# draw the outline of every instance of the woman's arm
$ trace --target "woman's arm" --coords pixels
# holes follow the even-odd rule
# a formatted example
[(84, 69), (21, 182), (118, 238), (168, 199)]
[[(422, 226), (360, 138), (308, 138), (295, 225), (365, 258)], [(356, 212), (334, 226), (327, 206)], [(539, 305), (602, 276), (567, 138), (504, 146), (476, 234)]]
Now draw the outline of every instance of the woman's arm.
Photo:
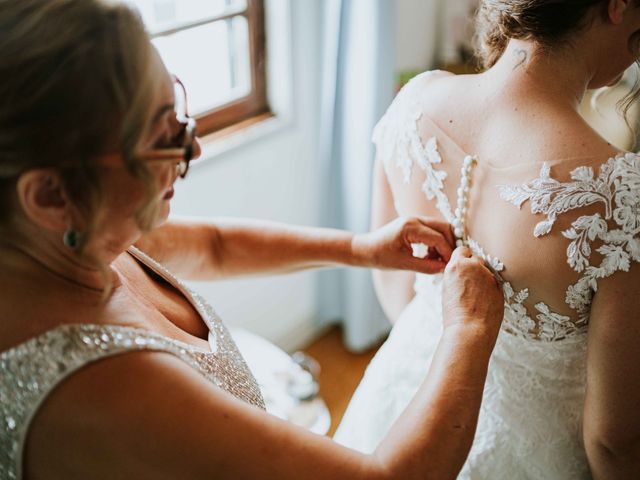
[(636, 478), (640, 477), (640, 375), (637, 370), (640, 363), (640, 296), (637, 289), (640, 284), (640, 265), (634, 263), (629, 272), (620, 272), (600, 281), (592, 306), (588, 337), (587, 374), (587, 389), (584, 410), (584, 441), (593, 478), (611, 480)]
[[(145, 235), (135, 245), (166, 266), (176, 274), (186, 279), (199, 280), (210, 280), (248, 275), (290, 272), (315, 267), (343, 265), (365, 267), (407, 269), (430, 273), (443, 271), (452, 251), (450, 240), (440, 231), (446, 228), (443, 223), (422, 218), (401, 218), (373, 232), (355, 235), (349, 232), (332, 229), (295, 226), (272, 222), (242, 219), (182, 220), (173, 220)], [(413, 257), (411, 243), (421, 243), (436, 247), (441, 257), (421, 259)]]
[(69, 478), (85, 478), (88, 471), (95, 480), (115, 478), (172, 478), (354, 480), (362, 479), (393, 480), (455, 479), (465, 459), (473, 438), (488, 363), (502, 316), (500, 291), (488, 270), (476, 259), (465, 258), (458, 251), (447, 271), (445, 288), (451, 298), (465, 298), (461, 304), (445, 303), (445, 331), (428, 375), (418, 393), (374, 455), (361, 454), (269, 415), (232, 397), (205, 380), (192, 368), (170, 355), (162, 353), (132, 353), (101, 361), (78, 372), (52, 393), (34, 421), (26, 463), (28, 471), (37, 479), (39, 472), (51, 479), (61, 471)]

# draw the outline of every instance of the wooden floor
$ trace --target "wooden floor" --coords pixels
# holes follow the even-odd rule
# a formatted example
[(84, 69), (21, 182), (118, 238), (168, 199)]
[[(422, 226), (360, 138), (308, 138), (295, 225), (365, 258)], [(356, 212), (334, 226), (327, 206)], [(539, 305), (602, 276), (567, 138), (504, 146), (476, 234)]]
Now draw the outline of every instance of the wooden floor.
[(364, 353), (358, 354), (351, 353), (344, 347), (342, 339), (342, 330), (336, 326), (331, 329), (303, 351), (314, 358), (321, 365), (321, 372), (319, 376), (320, 394), (329, 409), (332, 421), (328, 435), (332, 436), (344, 413), (350, 399), (362, 376), (367, 365), (377, 350), (377, 346)]

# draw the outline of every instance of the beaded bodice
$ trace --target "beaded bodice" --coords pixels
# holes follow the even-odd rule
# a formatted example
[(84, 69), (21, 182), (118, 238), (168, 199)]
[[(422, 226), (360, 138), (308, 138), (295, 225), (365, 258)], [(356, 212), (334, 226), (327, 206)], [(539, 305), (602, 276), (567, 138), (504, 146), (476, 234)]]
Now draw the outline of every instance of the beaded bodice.
[(181, 291), (198, 311), (210, 330), (209, 341), (211, 352), (146, 330), (112, 325), (75, 324), (63, 325), (44, 333), (0, 354), (0, 473), (0, 479), (20, 479), (23, 449), (31, 420), (49, 393), (63, 380), (84, 366), (96, 361), (122, 353), (145, 350), (163, 352), (174, 355), (195, 369), (215, 385), (242, 400), (263, 409), (265, 405), (259, 387), (226, 328), (208, 303), (198, 295), (191, 291), (159, 264), (133, 247), (129, 252)]

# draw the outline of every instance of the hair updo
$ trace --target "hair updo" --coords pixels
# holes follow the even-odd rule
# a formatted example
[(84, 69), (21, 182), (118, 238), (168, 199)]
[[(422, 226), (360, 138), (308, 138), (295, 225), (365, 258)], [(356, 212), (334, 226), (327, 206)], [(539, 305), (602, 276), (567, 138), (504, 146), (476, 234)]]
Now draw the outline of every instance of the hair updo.
[[(603, 0), (481, 0), (476, 15), (476, 54), (484, 68), (491, 68), (503, 54), (510, 39), (531, 40), (543, 48), (552, 48), (567, 43), (572, 35), (587, 27), (589, 23), (598, 13), (596, 9), (600, 6), (602, 15), (606, 15), (607, 2)], [(618, 102), (618, 109), (623, 116), (628, 128), (636, 135), (636, 128), (630, 124), (628, 114), (631, 108), (640, 97), (640, 75), (637, 75), (634, 84), (628, 94)], [(640, 45), (640, 34), (635, 33), (630, 40), (632, 48), (637, 49)], [(634, 0), (634, 5), (640, 5), (640, 0)], [(635, 62), (640, 68), (640, 60)]]
[[(123, 154), (127, 168), (151, 189), (152, 183), (148, 169), (134, 157), (150, 127), (151, 111), (158, 87), (158, 63), (141, 19), (137, 13), (122, 2), (113, 0), (0, 0), (0, 151), (0, 227), (9, 229), (18, 207), (15, 203), (15, 183), (20, 173), (33, 168), (54, 168), (58, 170), (66, 190), (85, 223), (83, 237), (90, 235), (97, 210), (101, 206), (100, 175), (95, 160), (106, 153), (119, 152)], [(149, 204), (137, 216), (138, 224), (149, 224), (153, 207)]]
[(600, 4), (604, 10), (606, 6), (604, 0), (481, 0), (476, 19), (477, 50), (484, 67), (488, 68), (494, 65), (503, 53), (510, 39), (533, 40), (544, 47), (548, 47), (560, 44), (574, 33), (585, 26), (588, 17), (587, 13), (594, 7)]

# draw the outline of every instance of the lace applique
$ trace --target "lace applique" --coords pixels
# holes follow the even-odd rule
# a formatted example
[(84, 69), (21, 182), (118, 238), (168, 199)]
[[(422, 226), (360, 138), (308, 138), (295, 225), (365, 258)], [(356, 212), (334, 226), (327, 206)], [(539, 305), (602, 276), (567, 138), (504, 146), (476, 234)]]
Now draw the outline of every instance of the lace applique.
[(422, 155), (423, 147), (419, 137), (415, 136), (416, 128), (404, 128), (406, 124), (407, 127), (415, 126), (421, 115), (419, 105), (414, 99), (413, 91), (418, 81), (424, 75), (420, 75), (410, 80), (400, 91), (374, 129), (372, 138), (377, 150), (377, 156), (383, 160), (385, 168), (389, 169), (391, 159), (395, 159), (395, 165), (402, 170), (405, 183), (410, 183), (413, 164), (412, 154)]
[(503, 291), (505, 306), (504, 322), (506, 322), (505, 329), (515, 335), (526, 338), (528, 332), (532, 331), (536, 326), (536, 322), (529, 317), (526, 307), (522, 304), (529, 296), (529, 289), (524, 289), (516, 293), (508, 281), (503, 284)]
[(544, 302), (539, 302), (534, 306), (538, 313), (536, 317), (538, 323), (531, 318), (524, 303), (529, 297), (529, 288), (515, 292), (510, 282), (503, 280), (501, 273), (504, 269), (504, 265), (500, 260), (485, 253), (481, 246), (471, 238), (467, 238), (466, 242), (473, 253), (484, 260), (491, 269), (498, 280), (502, 282), (502, 286), (505, 304), (505, 314), (503, 324), (503, 328), (510, 333), (520, 337), (529, 339), (533, 338), (544, 341), (553, 341), (565, 338), (579, 330), (576, 324), (572, 323), (571, 318), (554, 312)]
[[(568, 287), (565, 302), (580, 315), (576, 328), (587, 325), (592, 298), (597, 289), (597, 280), (608, 277), (617, 271), (629, 271), (631, 261), (640, 261), (640, 241), (636, 236), (640, 230), (640, 157), (636, 154), (628, 153), (608, 160), (601, 168), (597, 177), (591, 167), (578, 167), (570, 173), (572, 181), (564, 183), (551, 178), (549, 165), (544, 164), (539, 178), (523, 186), (500, 186), (501, 198), (521, 208), (526, 201), (530, 201), (531, 213), (543, 213), (547, 218), (536, 225), (533, 235), (540, 237), (550, 232), (559, 214), (578, 208), (600, 203), (604, 206), (604, 218), (600, 213), (580, 216), (562, 234), (571, 241), (567, 249), (567, 262), (574, 270), (583, 274), (576, 283)], [(603, 257), (598, 266), (591, 265), (592, 244), (595, 240), (603, 244), (595, 250)]]
[[(426, 175), (422, 190), (430, 201), (435, 199), (437, 208), (448, 222), (452, 222), (455, 218), (448, 200), (443, 190), (447, 173), (434, 167), (443, 161), (439, 152), (437, 138), (431, 136), (423, 145), (418, 126), (422, 116), (420, 94), (422, 83), (432, 72), (427, 72), (416, 77), (403, 88), (374, 130), (373, 140), (386, 169), (394, 161), (395, 167), (401, 169), (405, 184), (410, 184), (414, 161)], [(553, 312), (545, 303), (540, 302), (535, 305), (537, 322), (529, 315), (523, 302), (530, 296), (528, 288), (515, 293), (510, 283), (503, 279), (501, 273), (505, 267), (499, 259), (486, 254), (480, 245), (471, 238), (467, 237), (463, 240), (476, 255), (484, 259), (503, 286), (505, 297), (505, 317), (502, 328), (515, 335), (532, 340), (553, 341), (562, 339), (579, 330), (578, 324), (572, 323), (570, 318)], [(555, 185), (556, 181), (550, 178), (548, 173), (529, 186), (514, 188), (511, 195), (519, 206), (531, 197), (533, 192), (543, 187)], [(538, 235), (549, 231), (556, 218), (555, 214), (536, 228)], [(542, 209), (550, 199), (535, 200), (535, 210)]]
[[(447, 177), (447, 172), (433, 168), (433, 165), (443, 163), (438, 149), (436, 137), (432, 137), (427, 142), (424, 148), (425, 155), (417, 157), (417, 164), (425, 172), (425, 180), (422, 186), (422, 190), (425, 194), (428, 200), (436, 199), (438, 209), (450, 223), (453, 219), (453, 214), (448, 199), (443, 191), (444, 183)], [(417, 128), (417, 120), (413, 125), (416, 136), (420, 142), (419, 134)]]
[(476, 241), (469, 237), (466, 238), (466, 243), (473, 253), (484, 260), (489, 267), (493, 270), (494, 275), (496, 275), (500, 281), (504, 282), (504, 280), (500, 274), (505, 268), (503, 263), (496, 257), (492, 257), (486, 253), (483, 249)]
[(416, 90), (424, 80), (436, 72), (425, 72), (411, 80), (399, 93), (385, 114), (375, 127), (373, 135), (373, 140), (376, 145), (379, 157), (383, 160), (385, 168), (389, 168), (391, 159), (395, 159), (395, 166), (403, 171), (403, 181), (410, 184), (414, 162), (425, 172), (425, 180), (422, 186), (422, 190), (430, 201), (436, 199), (438, 208), (447, 221), (451, 222), (454, 217), (448, 200), (443, 191), (444, 182), (448, 176), (446, 172), (432, 167), (443, 162), (439, 152), (436, 138), (432, 137), (423, 144), (418, 129), (419, 121), (422, 117), (421, 104)]

